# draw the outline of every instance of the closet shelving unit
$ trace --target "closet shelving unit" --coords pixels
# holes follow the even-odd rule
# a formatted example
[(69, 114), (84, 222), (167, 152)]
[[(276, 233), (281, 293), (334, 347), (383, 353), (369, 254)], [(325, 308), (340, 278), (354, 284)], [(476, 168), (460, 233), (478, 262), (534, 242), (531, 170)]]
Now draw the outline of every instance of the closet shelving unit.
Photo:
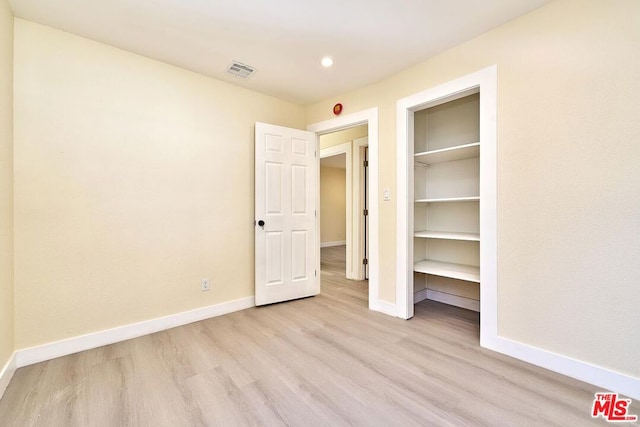
[[(416, 280), (425, 280), (423, 287), (429, 290), (433, 276), (467, 282), (470, 287), (480, 283), (479, 252), (480, 233), (479, 212), (479, 160), (481, 145), (479, 141), (479, 94), (476, 93), (418, 111), (414, 115), (414, 242), (414, 272), (424, 275)], [(460, 289), (460, 284), (439, 280), (438, 291), (456, 296)], [(476, 292), (468, 291), (460, 297), (467, 298), (469, 293), (479, 295), (479, 287)]]

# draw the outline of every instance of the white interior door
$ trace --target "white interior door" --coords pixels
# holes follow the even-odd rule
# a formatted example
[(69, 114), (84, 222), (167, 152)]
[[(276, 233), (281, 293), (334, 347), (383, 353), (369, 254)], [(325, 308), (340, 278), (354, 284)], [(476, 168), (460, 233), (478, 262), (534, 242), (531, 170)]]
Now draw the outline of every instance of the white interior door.
[(316, 155), (316, 138), (315, 133), (262, 123), (256, 123), (255, 130), (255, 299), (256, 306), (316, 295), (321, 291), (316, 270), (316, 249), (318, 245), (316, 233), (316, 182), (318, 170)]

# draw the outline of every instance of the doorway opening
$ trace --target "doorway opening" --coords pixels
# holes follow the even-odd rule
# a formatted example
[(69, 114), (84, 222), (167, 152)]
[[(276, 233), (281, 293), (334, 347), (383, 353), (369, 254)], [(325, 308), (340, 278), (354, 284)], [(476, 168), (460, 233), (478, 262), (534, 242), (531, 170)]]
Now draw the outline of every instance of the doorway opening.
[(346, 152), (325, 157), (321, 156), (320, 165), (320, 220), (321, 270), (326, 270), (328, 266), (347, 277), (346, 258), (347, 249), (346, 232), (346, 225), (351, 219), (347, 212)]
[(368, 143), (368, 125), (365, 124), (319, 136), (320, 156), (320, 227), (321, 269), (323, 282), (335, 286), (345, 286), (352, 289), (359, 288), (367, 296), (367, 283), (363, 282), (367, 277), (368, 260), (367, 255), (367, 222), (368, 210), (366, 204), (368, 200), (366, 188), (366, 150)]
[(365, 204), (368, 200), (364, 186), (366, 174), (364, 170), (365, 164), (365, 149), (368, 145), (368, 130), (366, 124), (319, 136), (320, 152), (320, 200), (321, 248), (345, 245), (345, 275), (347, 279), (362, 280), (366, 277), (363, 266), (368, 264), (366, 253), (366, 234), (365, 221), (368, 211)]
[[(351, 129), (364, 125), (367, 131), (367, 137), (365, 141), (359, 141), (358, 137), (347, 138), (351, 143), (351, 150), (344, 149), (347, 157), (352, 156), (351, 162), (347, 161), (347, 169), (354, 163), (361, 153), (368, 153), (368, 163), (369, 167), (366, 192), (362, 190), (364, 178), (358, 173), (347, 173), (345, 180), (353, 183), (347, 183), (347, 192), (351, 191), (351, 195), (347, 199), (347, 211), (358, 212), (362, 210), (365, 196), (359, 197), (361, 191), (366, 194), (367, 210), (368, 216), (367, 221), (361, 220), (357, 227), (350, 225), (353, 221), (347, 221), (345, 228), (345, 273), (354, 278), (364, 278), (366, 272), (362, 264), (366, 250), (368, 277), (368, 305), (369, 309), (396, 316), (395, 305), (379, 300), (378, 231), (378, 113), (377, 108), (370, 109), (309, 125), (307, 129), (317, 134), (320, 157), (339, 152), (327, 152), (323, 150), (340, 150), (329, 146), (323, 149), (323, 145), (320, 141), (324, 136)], [(320, 243), (318, 239), (317, 250), (317, 265), (320, 270), (321, 250)], [(366, 234), (368, 238), (360, 244), (360, 235), (364, 236), (364, 225), (365, 221), (367, 225)], [(320, 227), (321, 221), (317, 221), (317, 235), (321, 236)], [(321, 206), (320, 195), (318, 190), (317, 206)], [(345, 141), (334, 142), (334, 147)], [(361, 149), (368, 145), (368, 151)], [(318, 172), (318, 182), (320, 182), (320, 172)], [(353, 188), (359, 190), (354, 193)], [(349, 215), (353, 220), (353, 213)], [(357, 250), (352, 249), (357, 246)], [(353, 146), (357, 147), (354, 151)]]

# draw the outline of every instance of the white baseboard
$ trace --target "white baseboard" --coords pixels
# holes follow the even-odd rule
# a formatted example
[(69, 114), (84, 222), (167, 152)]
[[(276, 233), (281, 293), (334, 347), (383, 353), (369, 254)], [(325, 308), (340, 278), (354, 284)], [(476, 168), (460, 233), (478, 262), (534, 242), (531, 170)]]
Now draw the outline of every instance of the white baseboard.
[(502, 337), (497, 337), (496, 341), (490, 344), (487, 348), (529, 363), (596, 386), (606, 390), (622, 394), (636, 400), (640, 400), (640, 378), (636, 378), (552, 352), (521, 343)]
[(418, 303), (428, 298), (427, 293), (427, 289), (423, 289), (414, 293), (414, 304)]
[(320, 247), (323, 248), (328, 247), (341, 246), (346, 245), (346, 240), (342, 240), (344, 241), (337, 241), (325, 242), (321, 243)]
[(447, 293), (429, 289), (426, 289), (426, 298), (432, 300), (455, 306), (478, 312), (480, 311), (480, 302), (477, 300), (450, 294)]
[[(0, 398), (4, 392), (17, 368), (86, 350), (134, 338), (156, 332), (255, 306), (254, 296), (236, 300), (176, 314), (55, 342), (43, 345), (16, 351), (0, 372)], [(586, 382), (610, 391), (617, 392), (636, 400), (640, 400), (640, 379), (626, 375), (545, 350), (514, 341), (503, 337), (497, 337), (494, 342), (488, 343), (487, 348), (546, 369)], [(371, 301), (370, 309), (396, 317), (396, 305), (385, 301)], [(433, 291), (421, 290), (414, 295), (416, 303), (422, 297), (434, 299), (429, 296)]]
[(1, 399), (14, 374), (17, 368), (16, 357), (15, 351), (0, 372), (0, 397)]
[(382, 300), (377, 299), (379, 300), (369, 301), (369, 308), (370, 310), (379, 312), (395, 317), (397, 316), (397, 309), (396, 304), (387, 302)]
[[(640, 400), (640, 378), (636, 378), (603, 368), (568, 357), (498, 336), (496, 339), (484, 346), (489, 349), (555, 372), (602, 388), (606, 390), (623, 394), (631, 398)], [(425, 299), (430, 299), (454, 305), (447, 296), (446, 301), (439, 301), (440, 295), (434, 294), (435, 291), (425, 289), (414, 293), (414, 302), (416, 303)]]
[[(484, 346), (489, 349), (578, 380), (600, 387), (605, 390), (619, 393), (636, 400), (640, 400), (640, 378), (636, 378), (545, 350), (499, 336)], [(439, 300), (440, 295), (434, 295), (432, 290), (425, 289), (414, 293), (414, 302), (416, 303), (425, 299)], [(448, 297), (446, 301), (440, 301), (448, 304), (457, 305), (451, 303)]]
[(119, 342), (202, 320), (249, 308), (255, 306), (255, 300), (253, 296), (239, 299), (192, 310), (168, 316), (140, 322), (63, 340), (16, 351), (15, 356), (15, 363), (18, 368), (63, 356)]

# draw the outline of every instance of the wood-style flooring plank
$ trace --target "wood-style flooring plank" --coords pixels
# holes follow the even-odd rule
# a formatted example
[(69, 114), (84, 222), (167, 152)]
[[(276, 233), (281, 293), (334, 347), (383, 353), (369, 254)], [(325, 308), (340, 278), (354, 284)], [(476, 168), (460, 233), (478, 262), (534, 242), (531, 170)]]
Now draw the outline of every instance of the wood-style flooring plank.
[(0, 402), (0, 426), (305, 426), (546, 426), (603, 425), (604, 421), (591, 419), (590, 413), (595, 387), (479, 347), (479, 313), (424, 300), (415, 307), (415, 318), (405, 321), (368, 310), (368, 284), (345, 279), (345, 247), (322, 248), (322, 294), (316, 297), (253, 308), (18, 369)]

